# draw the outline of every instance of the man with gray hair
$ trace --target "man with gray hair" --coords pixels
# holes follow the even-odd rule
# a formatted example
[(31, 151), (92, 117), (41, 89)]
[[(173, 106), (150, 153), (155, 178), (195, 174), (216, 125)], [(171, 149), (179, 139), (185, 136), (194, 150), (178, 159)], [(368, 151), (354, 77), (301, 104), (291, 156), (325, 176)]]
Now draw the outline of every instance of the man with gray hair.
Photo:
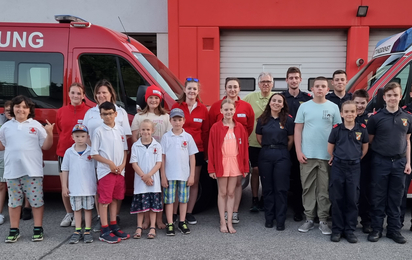
[[(271, 91), (273, 87), (273, 78), (270, 73), (262, 72), (258, 78), (258, 85), (260, 89), (260, 92), (254, 92), (247, 95), (243, 100), (249, 103), (252, 107), (255, 114), (255, 118), (258, 118), (264, 111), (266, 106), (269, 101), (270, 97), (273, 93)], [(263, 200), (261, 197), (261, 204), (259, 208), (258, 189), (259, 191), (259, 179), (258, 162), (259, 154), (261, 147), (256, 138), (255, 130), (257, 121), (255, 119), (254, 128), (252, 133), (249, 138), (249, 158), (253, 169), (251, 179), (252, 197), (253, 195), (252, 206), (250, 209), (251, 212), (258, 212), (259, 210), (263, 210)], [(273, 224), (271, 226), (269, 225), (266, 227), (273, 228)]]

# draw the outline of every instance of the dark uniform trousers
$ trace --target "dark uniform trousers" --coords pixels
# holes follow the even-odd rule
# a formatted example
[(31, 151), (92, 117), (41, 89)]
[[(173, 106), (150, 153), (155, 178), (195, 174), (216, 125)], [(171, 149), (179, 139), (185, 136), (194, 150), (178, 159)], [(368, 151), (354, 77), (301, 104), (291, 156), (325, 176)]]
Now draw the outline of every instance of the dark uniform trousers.
[(329, 183), (329, 198), (331, 202), (332, 214), (332, 233), (340, 234), (343, 233), (352, 233), (355, 231), (357, 223), (358, 211), (357, 203), (358, 203), (360, 188), (359, 190), (360, 180), (360, 160), (341, 160), (335, 157), (331, 169)]
[(370, 209), (371, 211), (371, 190), (370, 186), (371, 180), (371, 153), (373, 152), (368, 152), (361, 161), (361, 168), (360, 185), (359, 208), (359, 215), (361, 218), (361, 225), (371, 225)]
[(266, 221), (273, 221), (276, 217), (277, 225), (284, 225), (286, 219), (287, 205), (287, 194), (289, 189), (290, 175), (290, 167), (291, 167), (289, 151), (285, 148), (277, 148), (263, 147), (260, 152), (258, 165), (259, 169), (259, 174), (261, 178), (262, 188), (262, 192), (264, 200), (265, 217)]
[(295, 147), (294, 145), (290, 151), (291, 166), (290, 185), (290, 190), (292, 194), (291, 201), (294, 213), (303, 213), (304, 209), (302, 201), (302, 187), (300, 173), (300, 164), (297, 158)]
[(406, 163), (406, 157), (398, 158), (391, 158), (382, 156), (374, 152), (372, 160), (372, 212), (371, 210), (372, 227), (374, 231), (382, 232), (385, 212), (387, 216), (387, 233), (399, 232), (401, 229), (401, 225), (400, 218), (401, 212), (400, 208), (405, 186), (405, 175), (404, 171)]

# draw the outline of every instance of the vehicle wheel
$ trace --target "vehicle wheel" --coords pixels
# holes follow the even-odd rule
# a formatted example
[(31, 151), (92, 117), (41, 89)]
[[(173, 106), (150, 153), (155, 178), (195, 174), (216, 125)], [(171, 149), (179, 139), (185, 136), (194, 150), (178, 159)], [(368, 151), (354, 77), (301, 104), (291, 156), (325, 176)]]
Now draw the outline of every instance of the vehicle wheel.
[(211, 206), (211, 205), (215, 205), (217, 200), (217, 193), (218, 193), (216, 180), (213, 179), (209, 177), (209, 175), (207, 171), (207, 164), (205, 163), (202, 168), (202, 169), (199, 181), (199, 186), (198, 197), (195, 206), (193, 210), (193, 213), (198, 213), (205, 210)]

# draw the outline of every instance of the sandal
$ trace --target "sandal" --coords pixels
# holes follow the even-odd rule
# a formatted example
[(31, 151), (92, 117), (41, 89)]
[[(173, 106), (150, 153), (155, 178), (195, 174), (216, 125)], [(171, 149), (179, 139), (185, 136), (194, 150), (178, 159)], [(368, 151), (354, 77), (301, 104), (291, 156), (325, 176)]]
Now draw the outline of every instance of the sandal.
[[(149, 232), (147, 235), (147, 238), (149, 239), (153, 239), (157, 236), (155, 235), (157, 234)], [(151, 229), (156, 230), (156, 228), (154, 227), (150, 227), (150, 230), (153, 230)]]
[[(141, 234), (143, 229), (141, 228), (143, 227), (137, 227), (136, 231), (133, 235), (133, 239), (140, 239), (142, 235), (143, 234)], [(138, 233), (137, 232), (138, 229), (140, 229), (140, 234)]]

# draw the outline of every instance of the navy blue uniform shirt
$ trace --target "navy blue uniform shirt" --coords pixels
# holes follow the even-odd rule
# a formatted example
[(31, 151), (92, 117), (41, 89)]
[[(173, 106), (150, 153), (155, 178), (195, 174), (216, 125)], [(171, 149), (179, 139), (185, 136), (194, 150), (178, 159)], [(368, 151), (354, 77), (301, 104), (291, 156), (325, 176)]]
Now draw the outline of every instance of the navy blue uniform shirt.
[(333, 92), (326, 95), (326, 99), (338, 105), (340, 111), (341, 107), (341, 106), (345, 101), (353, 99), (352, 98), (352, 93), (346, 93), (344, 97), (342, 99), (337, 96), (334, 92)]
[(308, 93), (300, 91), (299, 90), (299, 94), (295, 97), (294, 96), (290, 94), (288, 90), (282, 92), (282, 95), (284, 95), (289, 108), (289, 114), (292, 115), (293, 118), (295, 118), (299, 107), (301, 104), (312, 99), (312, 96)]
[(367, 128), (369, 135), (375, 135), (371, 145), (371, 149), (382, 156), (392, 157), (405, 154), (407, 145), (406, 139), (406, 135), (412, 133), (411, 115), (401, 109), (391, 114), (385, 107), (369, 118)]
[(328, 142), (335, 145), (333, 153), (334, 157), (338, 158), (342, 160), (360, 160), (362, 156), (362, 144), (369, 142), (369, 137), (365, 125), (356, 123), (354, 127), (350, 130), (346, 128), (344, 124), (342, 123), (333, 126), (332, 130), (329, 137)]
[(262, 125), (261, 119), (258, 119), (256, 130), (256, 134), (262, 135), (262, 141), (261, 143), (262, 147), (270, 145), (281, 145), (287, 148), (288, 142), (288, 136), (293, 135), (294, 133), (294, 122), (291, 116), (287, 116), (286, 125), (284, 126), (281, 124), (279, 118), (275, 118), (271, 117), (265, 125)]

